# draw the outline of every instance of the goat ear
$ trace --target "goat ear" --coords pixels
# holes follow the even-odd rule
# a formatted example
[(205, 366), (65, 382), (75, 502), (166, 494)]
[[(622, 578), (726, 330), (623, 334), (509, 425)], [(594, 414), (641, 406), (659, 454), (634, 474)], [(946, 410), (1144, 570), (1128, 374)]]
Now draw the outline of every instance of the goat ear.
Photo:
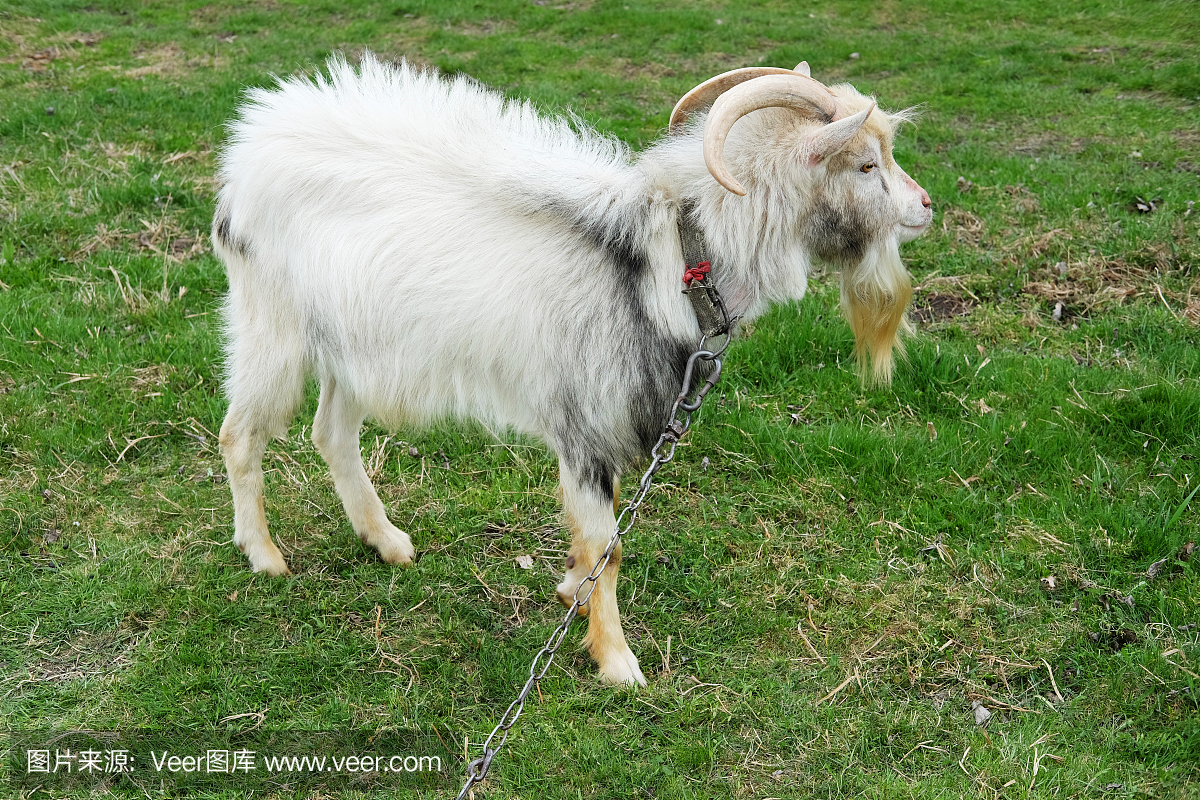
[(811, 77), (810, 69), (807, 61), (802, 61), (795, 67), (794, 71), (806, 77)]
[(869, 107), (851, 116), (827, 124), (811, 135), (805, 143), (804, 148), (809, 166), (815, 166), (831, 156), (841, 151), (859, 131), (875, 107), (873, 102)]

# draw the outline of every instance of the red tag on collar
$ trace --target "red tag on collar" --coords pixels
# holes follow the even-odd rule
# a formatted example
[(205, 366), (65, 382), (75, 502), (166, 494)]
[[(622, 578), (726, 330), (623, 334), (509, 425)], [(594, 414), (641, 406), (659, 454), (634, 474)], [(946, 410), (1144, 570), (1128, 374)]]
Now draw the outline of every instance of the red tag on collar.
[(686, 286), (690, 287), (692, 281), (700, 281), (704, 279), (710, 271), (711, 267), (710, 262), (706, 261), (701, 261), (694, 267), (685, 266), (686, 270), (683, 277), (683, 281)]

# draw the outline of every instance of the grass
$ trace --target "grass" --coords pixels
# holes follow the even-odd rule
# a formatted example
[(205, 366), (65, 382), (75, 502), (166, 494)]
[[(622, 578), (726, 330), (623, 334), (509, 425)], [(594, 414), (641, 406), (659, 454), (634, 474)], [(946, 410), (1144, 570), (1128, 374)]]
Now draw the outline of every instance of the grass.
[[(775, 309), (730, 351), (725, 376), (628, 540), (620, 590), (629, 635), (651, 684), (642, 690), (601, 688), (575, 630), (503, 752), (486, 797), (1200, 797), (1200, 668), (1197, 438), (1200, 433), (1199, 18), (1185, 2), (992, 3), (504, 2), (284, 3), (0, 2), (0, 719), (13, 729), (156, 728), (218, 732), (262, 723), (272, 729), (437, 730), (456, 750), (483, 740), (562, 612), (551, 594), (566, 551), (553, 458), (536, 442), (465, 427), (363, 432), (364, 453), (386, 506), (424, 555), (413, 570), (392, 570), (356, 541), (308, 435), (316, 392), (288, 435), (268, 451), (268, 517), (296, 575), (276, 581), (251, 574), (231, 542), (231, 505), (213, 435), (223, 415), (217, 311), (225, 278), (209, 247), (215, 149), (242, 89), (318, 63), (330, 52), (371, 50), (470, 75), (552, 112), (569, 108), (637, 147), (660, 135), (675, 99), (701, 80), (735, 65), (810, 62), (818, 79), (851, 81), (890, 108), (920, 104), (923, 119), (897, 142), (897, 158), (935, 199), (935, 228), (907, 248), (920, 330), (890, 390), (863, 390), (848, 362), (853, 345), (828, 277), (800, 305)], [(993, 715), (977, 726), (973, 702)]]

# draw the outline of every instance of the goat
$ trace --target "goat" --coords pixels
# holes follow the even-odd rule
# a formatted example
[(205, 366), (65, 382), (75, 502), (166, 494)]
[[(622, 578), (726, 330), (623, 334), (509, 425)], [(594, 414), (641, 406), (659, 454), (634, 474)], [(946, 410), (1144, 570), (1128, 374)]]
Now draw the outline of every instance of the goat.
[[(220, 159), (220, 186), (211, 239), (228, 272), (229, 290), (224, 307), (228, 411), (220, 433), (234, 505), (235, 542), (257, 572), (286, 575), (289, 567), (267, 531), (261, 461), (268, 439), (284, 435), (312, 375), (320, 380), (320, 401), (311, 431), (357, 535), (390, 564), (410, 564), (416, 553), (408, 535), (390, 523), (360, 460), (360, 427), (368, 415), (386, 426), (420, 425), (449, 415), (540, 436), (558, 455), (563, 506), (573, 536), (558, 597), (566, 604), (612, 534), (621, 471), (655, 443), (701, 330), (682, 288), (681, 214), (704, 235), (715, 283), (732, 313), (751, 321), (772, 303), (802, 298), (814, 259), (840, 267), (843, 304), (867, 378), (888, 381), (912, 289), (897, 246), (919, 235), (931, 221), (930, 197), (892, 160), (893, 130), (906, 115), (885, 113), (848, 84), (826, 87), (811, 78), (808, 67), (738, 69), (700, 84), (676, 105), (669, 134), (635, 158), (624, 145), (574, 120), (541, 116), (529, 103), (509, 100), (466, 78), (381, 63), (368, 53), (357, 70), (335, 55), (322, 75), (282, 79), (275, 88), (249, 90)], [(645, 683), (622, 631), (615, 591), (621, 553), (618, 548), (582, 611), (589, 618), (585, 643), (607, 683)]]

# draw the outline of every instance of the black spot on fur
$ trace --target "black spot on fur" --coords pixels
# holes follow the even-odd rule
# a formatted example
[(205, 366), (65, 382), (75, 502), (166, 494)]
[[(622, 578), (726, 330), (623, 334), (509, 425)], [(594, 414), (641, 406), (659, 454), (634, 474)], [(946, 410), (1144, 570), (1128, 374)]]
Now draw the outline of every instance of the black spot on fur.
[(890, 189), (881, 172), (879, 176), (880, 178), (882, 187), (885, 193), (886, 194), (890, 195)]
[(248, 252), (248, 248), (246, 244), (232, 235), (231, 228), (231, 219), (229, 213), (218, 212), (218, 216), (214, 229), (216, 237), (225, 248), (246, 256)]
[(344, 351), (342, 340), (333, 334), (336, 328), (328, 322), (323, 309), (311, 306), (306, 309), (304, 317), (306, 323), (304, 329), (306, 351), (306, 357), (309, 363), (316, 363), (325, 358), (335, 361), (344, 361), (347, 357)]
[(620, 443), (612, 438), (612, 431), (597, 430), (580, 402), (586, 398), (580, 398), (571, 387), (563, 386), (556, 395), (553, 414), (558, 426), (554, 433), (560, 460), (577, 478), (581, 484), (591, 488), (599, 498), (611, 503), (613, 496), (613, 479), (625, 464)]
[(229, 229), (230, 221), (228, 215), (221, 214), (215, 223), (214, 228), (216, 237), (223, 243), (229, 242)]
[[(679, 389), (687, 359), (694, 350), (696, 342), (681, 340), (667, 333), (661, 324), (651, 317), (643, 301), (649, 270), (649, 259), (638, 243), (642, 233), (635, 228), (615, 233), (588, 221), (567, 217), (567, 222), (599, 257), (599, 264), (588, 265), (589, 280), (595, 280), (598, 305), (610, 305), (615, 336), (604, 352), (587, 354), (583, 357), (604, 359), (621, 377), (619, 384), (625, 397), (577, 397), (573, 390), (564, 390), (556, 400), (556, 417), (562, 429), (555, 431), (560, 456), (580, 479), (593, 487), (599, 495), (612, 501), (613, 480), (634, 460), (647, 454), (657, 441)], [(578, 404), (582, 402), (622, 405), (627, 409), (627, 426), (620, 430), (589, 430), (587, 416)]]
[(571, 220), (572, 224), (593, 247), (603, 253), (605, 261), (617, 278), (620, 285), (635, 287), (648, 269), (648, 260), (643, 250), (636, 242), (638, 232), (626, 230), (615, 231), (595, 222), (582, 220)]
[(857, 263), (862, 260), (871, 238), (871, 231), (860, 213), (852, 208), (838, 208), (819, 198), (809, 219), (808, 239), (816, 255), (824, 261), (836, 263)]
[(226, 214), (222, 214), (218, 219), (214, 227), (216, 235), (221, 244), (228, 248), (232, 249), (233, 244), (230, 232), (230, 217)]
[(580, 475), (581, 481), (592, 486), (606, 502), (611, 503), (614, 496), (613, 490), (614, 486), (614, 472), (612, 467), (599, 458), (584, 462)]
[(659, 438), (667, 421), (667, 415), (680, 390), (683, 373), (688, 359), (696, 347), (696, 343), (673, 340), (663, 337), (663, 341), (659, 342), (655, 352), (644, 352), (640, 359), (635, 356), (629, 360), (642, 362), (633, 368), (638, 374), (629, 397), (630, 416), (637, 439), (639, 454), (647, 454)]
[(638, 231), (625, 233), (627, 239), (606, 243), (605, 253), (614, 267), (613, 274), (616, 296), (625, 314), (621, 329), (628, 334), (619, 356), (629, 389), (628, 404), (630, 418), (636, 438), (636, 455), (645, 455), (657, 441), (667, 420), (667, 415), (679, 389), (686, 363), (697, 343), (678, 339), (666, 333), (649, 314), (642, 299), (645, 290), (644, 279), (649, 270), (648, 259), (640, 249), (626, 245)]

